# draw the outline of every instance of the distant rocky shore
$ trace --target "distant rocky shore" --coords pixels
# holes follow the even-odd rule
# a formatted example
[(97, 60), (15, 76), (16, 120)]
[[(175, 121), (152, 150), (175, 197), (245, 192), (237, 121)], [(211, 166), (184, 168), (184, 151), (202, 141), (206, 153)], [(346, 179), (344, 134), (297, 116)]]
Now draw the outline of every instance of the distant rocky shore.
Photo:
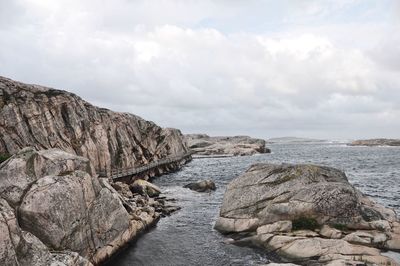
[(350, 146), (400, 146), (400, 139), (391, 139), (379, 138), (381, 139), (376, 139), (358, 140), (354, 141), (348, 144)]
[(226, 234), (230, 234), (232, 238), (229, 243), (257, 245), (279, 256), (283, 262), (290, 262), (301, 265), (400, 265), (392, 259), (381, 254), (383, 250), (400, 251), (400, 224), (395, 212), (374, 202), (350, 185), (344, 173), (334, 168), (312, 165), (270, 164), (257, 164), (250, 167), (244, 174), (230, 182), (225, 193), (219, 217), (215, 225), (216, 229)]
[(211, 137), (205, 134), (189, 134), (185, 135), (185, 139), (189, 148), (195, 153), (195, 156), (213, 156), (217, 157), (222, 156), (241, 156), (258, 154), (263, 153), (269, 153), (270, 149), (265, 146), (266, 144), (265, 140), (253, 138), (246, 136), (232, 136)]

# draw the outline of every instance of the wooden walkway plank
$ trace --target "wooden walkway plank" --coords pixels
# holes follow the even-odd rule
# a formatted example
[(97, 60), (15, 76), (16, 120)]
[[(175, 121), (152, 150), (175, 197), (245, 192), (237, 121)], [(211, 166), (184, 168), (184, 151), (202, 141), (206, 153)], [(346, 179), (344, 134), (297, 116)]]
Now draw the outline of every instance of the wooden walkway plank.
[(182, 160), (192, 155), (193, 153), (194, 152), (189, 152), (183, 154), (171, 157), (168, 157), (158, 161), (149, 163), (139, 167), (124, 168), (112, 169), (110, 172), (111, 175), (109, 176), (103, 171), (98, 173), (99, 176), (108, 177), (113, 178), (111, 179), (116, 179), (124, 177), (137, 175), (141, 173), (145, 172), (157, 167), (168, 164), (181, 161)]

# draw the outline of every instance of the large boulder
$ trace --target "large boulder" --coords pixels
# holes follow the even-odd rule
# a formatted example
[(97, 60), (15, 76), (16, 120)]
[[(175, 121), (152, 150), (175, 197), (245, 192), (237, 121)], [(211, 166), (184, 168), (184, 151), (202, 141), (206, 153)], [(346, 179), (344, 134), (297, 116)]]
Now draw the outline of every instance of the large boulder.
[(0, 265), (8, 266), (19, 265), (25, 265), (46, 266), (50, 265), (71, 266), (88, 266), (92, 265), (89, 261), (79, 255), (78, 253), (69, 251), (51, 252), (48, 247), (44, 244), (34, 235), (29, 232), (22, 230), (18, 224), (14, 209), (4, 199), (0, 198)]
[(388, 249), (397, 250), (397, 242), (399, 238), (399, 222), (394, 211), (377, 204), (366, 197), (349, 183), (346, 176), (342, 171), (329, 167), (310, 165), (272, 164), (256, 164), (249, 168), (246, 173), (235, 179), (228, 185), (220, 211), (220, 215), (214, 227), (224, 233), (255, 232), (254, 241), (268, 250), (273, 251), (290, 261), (294, 262), (299, 261), (303, 263), (313, 259), (326, 264), (335, 261), (361, 261), (393, 263), (391, 259), (381, 255), (379, 248), (384, 247)]
[[(0, 232), (10, 232), (10, 235), (2, 233), (0, 239), (0, 250), (3, 260), (0, 265), (14, 265), (13, 260), (17, 265), (31, 265), (24, 262), (35, 258), (54, 259), (66, 262), (71, 261), (71, 265), (79, 265), (78, 260), (81, 256), (97, 264), (109, 257), (128, 242), (149, 224), (159, 218), (152, 207), (145, 206), (149, 211), (144, 212), (124, 200), (109, 183), (106, 179), (98, 179), (88, 159), (55, 149), (37, 151), (32, 148), (27, 148), (22, 150), (7, 161), (0, 165), (0, 195), (1, 199)], [(31, 248), (21, 248), (15, 243), (19, 241)], [(56, 259), (48, 250), (58, 252)], [(50, 265), (39, 261), (33, 265)]]

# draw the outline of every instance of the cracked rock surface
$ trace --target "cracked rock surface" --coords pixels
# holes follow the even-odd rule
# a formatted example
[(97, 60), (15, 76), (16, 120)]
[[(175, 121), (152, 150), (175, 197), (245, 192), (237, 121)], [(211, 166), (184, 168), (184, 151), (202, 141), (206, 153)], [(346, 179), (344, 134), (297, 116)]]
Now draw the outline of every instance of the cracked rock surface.
[(395, 212), (372, 201), (351, 185), (342, 171), (330, 167), (310, 165), (271, 164), (257, 164), (252, 166), (241, 176), (231, 181), (227, 188), (220, 211), (220, 215), (214, 227), (224, 233), (239, 233), (248, 232), (247, 242), (261, 246), (267, 250), (280, 256), (283, 261), (306, 265), (400, 265), (396, 261), (381, 254), (382, 250), (400, 251), (400, 224)]
[(159, 127), (154, 123), (131, 114), (115, 112), (94, 106), (74, 94), (41, 86), (21, 83), (0, 76), (0, 154), (14, 154), (23, 148), (29, 146), (34, 147), (38, 150), (55, 148), (88, 158), (97, 172), (103, 171), (108, 172), (113, 168), (127, 168), (141, 165), (167, 157), (189, 152), (179, 130)]
[(0, 265), (87, 265), (98, 264), (107, 259), (146, 228), (157, 221), (162, 213), (162, 204), (147, 196), (136, 195), (128, 190), (124, 184), (120, 184), (117, 188), (125, 188), (125, 193), (119, 194), (106, 179), (99, 178), (94, 173), (94, 168), (88, 159), (56, 149), (36, 151), (32, 148), (25, 148), (0, 165)]
[(262, 153), (268, 153), (271, 151), (265, 147), (265, 140), (253, 138), (246, 136), (218, 137), (211, 137), (205, 134), (188, 134), (184, 136), (187, 142), (190, 149), (195, 152), (196, 155), (201, 156), (216, 156), (220, 155), (229, 156), (240, 156), (257, 154)]

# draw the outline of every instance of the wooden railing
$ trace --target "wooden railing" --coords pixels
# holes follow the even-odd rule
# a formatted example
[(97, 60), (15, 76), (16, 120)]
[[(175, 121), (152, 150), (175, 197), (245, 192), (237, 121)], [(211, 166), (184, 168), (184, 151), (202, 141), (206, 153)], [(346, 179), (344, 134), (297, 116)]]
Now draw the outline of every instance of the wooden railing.
[(100, 176), (104, 177), (108, 177), (112, 179), (116, 179), (129, 176), (135, 176), (160, 166), (167, 165), (173, 163), (178, 162), (189, 157), (193, 154), (193, 152), (190, 152), (186, 153), (170, 157), (143, 165), (138, 167), (122, 168), (112, 169), (110, 173), (108, 175), (107, 172), (101, 171), (97, 173)]

